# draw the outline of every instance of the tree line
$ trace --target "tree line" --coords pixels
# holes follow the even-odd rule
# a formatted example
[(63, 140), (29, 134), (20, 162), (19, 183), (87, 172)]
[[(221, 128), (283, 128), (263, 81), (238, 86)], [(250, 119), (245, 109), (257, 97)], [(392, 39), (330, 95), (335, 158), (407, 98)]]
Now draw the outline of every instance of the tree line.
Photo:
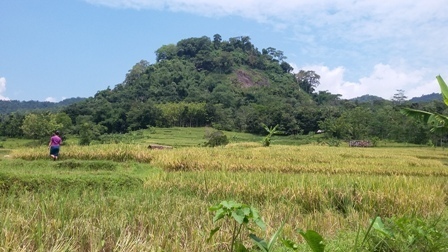
[[(313, 71), (301, 70), (295, 73), (281, 50), (270, 47), (260, 50), (253, 45), (247, 35), (223, 40), (218, 33), (211, 38), (205, 37), (183, 39), (175, 44), (164, 45), (155, 51), (157, 61), (152, 64), (143, 60), (134, 65), (125, 76), (124, 81), (114, 87), (99, 91), (93, 96), (65, 107), (55, 112), (11, 113), (2, 115), (0, 119), (0, 135), (10, 137), (24, 137), (39, 138), (50, 128), (62, 130), (68, 133), (81, 135), (88, 140), (103, 134), (123, 133), (155, 126), (160, 127), (192, 127), (211, 126), (217, 129), (262, 134), (266, 132), (262, 125), (273, 126), (278, 125), (278, 130), (287, 135), (312, 133), (322, 129), (328, 138), (353, 139), (375, 138), (414, 143), (425, 143), (436, 136), (428, 130), (426, 125), (406, 117), (399, 112), (405, 106), (443, 113), (446, 108), (441, 101), (434, 101), (427, 103), (392, 102), (383, 100), (362, 103), (355, 101), (341, 99), (339, 95), (324, 91), (315, 92), (321, 77)], [(46, 124), (47, 126), (31, 130), (30, 125)]]

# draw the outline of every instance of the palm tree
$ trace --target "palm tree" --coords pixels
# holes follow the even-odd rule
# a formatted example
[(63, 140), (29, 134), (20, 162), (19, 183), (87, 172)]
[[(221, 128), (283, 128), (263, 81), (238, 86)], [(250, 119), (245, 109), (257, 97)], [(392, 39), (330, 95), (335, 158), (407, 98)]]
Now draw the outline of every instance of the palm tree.
[[(448, 116), (436, 113), (426, 111), (407, 108), (403, 108), (405, 109), (401, 109), (401, 113), (409, 117), (411, 117), (426, 123), (431, 126), (431, 132), (440, 132), (448, 130)], [(441, 89), (443, 99), (445, 104), (448, 106), (448, 87), (440, 75), (439, 74), (436, 78), (438, 82)]]

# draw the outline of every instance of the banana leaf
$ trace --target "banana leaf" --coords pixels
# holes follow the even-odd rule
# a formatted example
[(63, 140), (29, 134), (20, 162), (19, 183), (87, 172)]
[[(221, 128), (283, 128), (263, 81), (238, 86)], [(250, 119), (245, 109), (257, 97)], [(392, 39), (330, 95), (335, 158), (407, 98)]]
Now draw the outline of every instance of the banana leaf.
[[(440, 114), (416, 109), (405, 108), (400, 110), (401, 113), (405, 115), (426, 123), (432, 127), (431, 132), (435, 131), (442, 128), (448, 128), (448, 116)], [(440, 75), (436, 76), (441, 90), (444, 102), (448, 107), (448, 87)]]
[(436, 78), (438, 80), (439, 86), (440, 86), (443, 98), (445, 104), (448, 106), (448, 87), (440, 75), (436, 76)]

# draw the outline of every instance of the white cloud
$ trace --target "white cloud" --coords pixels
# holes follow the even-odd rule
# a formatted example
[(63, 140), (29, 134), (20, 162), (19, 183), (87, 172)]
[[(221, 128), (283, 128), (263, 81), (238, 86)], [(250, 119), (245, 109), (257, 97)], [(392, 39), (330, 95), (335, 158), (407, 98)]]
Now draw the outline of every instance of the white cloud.
[(305, 66), (300, 69), (312, 70), (321, 76), (320, 80), (320, 84), (316, 89), (322, 91), (326, 90), (335, 94), (341, 94), (343, 99), (348, 99), (357, 97), (368, 94), (382, 97), (386, 99), (391, 99), (396, 92), (400, 89), (405, 91), (405, 95), (409, 98), (416, 97), (435, 92), (440, 94), (440, 90), (435, 78), (429, 79), (425, 70), (411, 70), (405, 69), (399, 66), (392, 66), (384, 64), (378, 64), (374, 66), (370, 75), (362, 78), (355, 82), (345, 80), (345, 68), (340, 66), (333, 69), (323, 65)]
[(47, 97), (45, 100), (45, 101), (54, 103), (57, 102), (57, 99), (52, 97)]
[[(421, 23), (427, 20), (439, 21), (441, 19), (445, 20), (444, 15), (445, 0), (433, 0), (410, 2), (407, 0), (388, 0), (387, 2), (374, 0), (361, 0), (357, 1), (335, 0), (278, 0), (274, 3), (270, 0), (233, 0), (221, 1), (199, 0), (84, 0), (88, 3), (116, 8), (151, 9), (163, 9), (180, 12), (179, 11), (198, 14), (205, 16), (219, 16), (236, 15), (261, 21), (266, 20), (280, 20), (289, 23), (293, 23), (299, 19), (321, 26), (338, 23), (343, 23), (352, 24), (352, 27), (369, 34), (388, 32), (381, 29), (381, 24), (395, 24), (393, 28), (400, 29), (399, 22), (404, 21)], [(359, 24), (372, 19), (378, 25), (365, 27)], [(353, 24), (352, 23), (355, 19), (357, 22)]]
[(6, 89), (6, 78), (4, 77), (0, 77), (0, 100), (11, 100), (8, 98), (3, 96), (2, 94)]
[[(321, 85), (318, 90), (328, 90), (332, 93), (342, 94), (344, 98), (351, 98), (367, 94), (376, 95), (390, 100), (397, 89), (403, 89), (409, 98), (439, 91), (435, 79), (436, 71), (448, 71), (446, 44), (448, 40), (448, 17), (445, 13), (447, 0), (428, 0), (424, 1), (392, 0), (385, 1), (371, 0), (348, 1), (344, 0), (279, 0), (274, 3), (270, 0), (233, 0), (221, 1), (199, 0), (84, 0), (89, 3), (117, 8), (154, 9), (190, 13), (210, 17), (238, 16), (271, 25), (275, 29), (283, 29), (289, 38), (282, 38), (296, 43), (296, 53), (300, 54), (301, 65), (313, 66), (315, 71), (321, 76)], [(408, 63), (405, 68), (400, 64), (401, 59)], [(339, 66), (332, 68), (328, 65)], [(321, 61), (320, 65), (314, 64)]]
[(448, 36), (442, 36), (448, 33), (448, 16), (445, 12), (446, 8), (446, 0), (428, 0), (424, 1), (392, 0), (385, 1), (367, 0), (348, 1), (344, 0), (278, 0), (274, 3), (270, 0), (233, 0), (221, 1), (199, 0), (84, 0), (88, 3), (116, 8), (151, 9), (165, 10), (173, 12), (185, 12), (210, 17), (239, 16), (270, 24), (275, 28), (283, 27), (289, 34), (290, 38), (300, 43), (297, 50), (313, 50), (317, 49), (321, 52), (313, 52), (328, 58), (328, 52), (336, 51), (340, 54), (346, 54), (347, 50), (362, 50), (359, 55), (367, 59), (372, 57), (377, 58), (378, 54), (386, 58), (375, 62), (388, 62), (390, 58), (394, 58), (405, 54), (419, 58), (412, 62), (428, 62), (432, 63), (437, 60), (441, 62), (448, 57), (448, 53), (445, 49), (448, 42)]

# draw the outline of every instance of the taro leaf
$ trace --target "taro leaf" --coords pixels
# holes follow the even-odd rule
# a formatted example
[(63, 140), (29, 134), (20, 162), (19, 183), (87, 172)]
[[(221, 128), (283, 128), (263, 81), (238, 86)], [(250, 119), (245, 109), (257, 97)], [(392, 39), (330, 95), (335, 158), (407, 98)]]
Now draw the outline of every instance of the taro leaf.
[(256, 245), (264, 252), (268, 252), (269, 250), (269, 249), (268, 245), (264, 239), (258, 237), (254, 234), (250, 234), (249, 236)]
[(222, 208), (222, 205), (220, 204), (212, 206), (208, 209), (211, 211), (216, 211)]
[(238, 210), (232, 212), (232, 216), (235, 220), (236, 221), (240, 224), (242, 224), (247, 221), (245, 217), (246, 217), (243, 212), (244, 211)]
[(250, 216), (251, 212), (251, 208), (247, 207), (242, 208), (241, 210), (245, 216)]
[(260, 217), (257, 209), (252, 207), (250, 207), (250, 210), (252, 214), (252, 216), (254, 219), (258, 219)]
[(233, 201), (223, 201), (219, 204), (224, 208), (229, 210), (232, 209), (236, 209), (241, 207), (242, 205), (241, 203), (237, 203)]
[(380, 217), (377, 217), (374, 222), (373, 227), (372, 225), (373, 229), (374, 229), (382, 234), (386, 237), (391, 238), (389, 237), (393, 237), (393, 234), (388, 230), (386, 228)]
[(226, 214), (225, 210), (221, 208), (222, 209), (218, 209), (213, 219), (213, 222), (215, 222), (225, 217), (226, 215)]
[(214, 234), (220, 229), (220, 226), (217, 227), (211, 230), (208, 239), (207, 237), (207, 242), (209, 242)]
[(227, 202), (229, 201), (222, 201), (220, 204), (224, 207), (228, 209), (231, 209), (234, 205), (235, 202), (231, 201)]
[(284, 238), (282, 239), (281, 240), (281, 241), (285, 247), (293, 250), (298, 250), (298, 246), (294, 241)]
[(316, 232), (312, 230), (308, 230), (305, 232), (299, 230), (299, 232), (306, 241), (309, 246), (312, 250), (314, 252), (324, 252), (325, 244), (323, 243), (323, 239), (321, 235)]

